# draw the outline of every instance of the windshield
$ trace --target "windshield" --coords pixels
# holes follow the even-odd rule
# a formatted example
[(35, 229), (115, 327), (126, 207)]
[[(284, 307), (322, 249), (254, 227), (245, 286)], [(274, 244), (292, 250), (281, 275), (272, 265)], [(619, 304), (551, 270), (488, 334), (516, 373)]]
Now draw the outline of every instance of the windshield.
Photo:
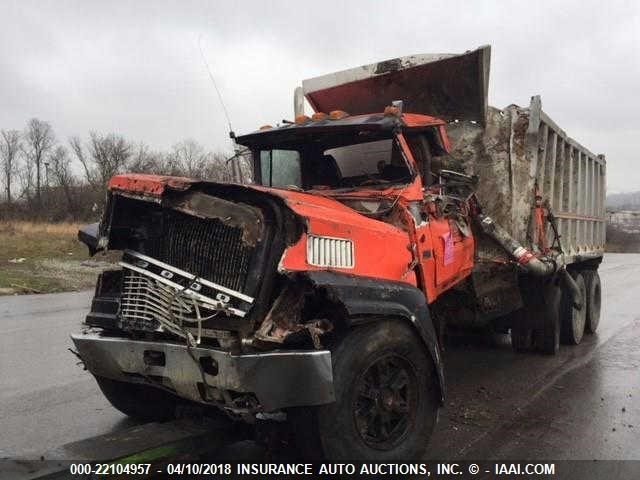
[(260, 151), (260, 166), (262, 182), (263, 185), (282, 187), (286, 187), (290, 185), (301, 186), (301, 178), (300, 155), (298, 151), (277, 149), (278, 150), (264, 150)]
[(262, 185), (280, 188), (292, 188), (304, 190), (328, 190), (351, 189), (359, 187), (384, 188), (398, 184), (410, 183), (412, 176), (398, 143), (390, 134), (373, 136), (366, 132), (357, 132), (351, 135), (306, 137), (304, 143), (282, 145), (277, 148), (260, 148), (255, 152), (256, 172), (260, 173), (258, 180)]

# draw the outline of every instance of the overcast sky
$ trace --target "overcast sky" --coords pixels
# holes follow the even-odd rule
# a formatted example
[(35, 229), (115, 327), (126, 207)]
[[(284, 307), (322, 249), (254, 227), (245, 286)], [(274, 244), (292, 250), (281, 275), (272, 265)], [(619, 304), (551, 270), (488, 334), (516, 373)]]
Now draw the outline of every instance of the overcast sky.
[(36, 2), (0, 0), (2, 22), (0, 28), (0, 128), (22, 128), (31, 116), (50, 121), (62, 143), (71, 135), (86, 136), (89, 131), (115, 132), (162, 150), (185, 138), (193, 138), (213, 149), (229, 149), (226, 122), (198, 49), (199, 39), (226, 103), (236, 133), (244, 133), (292, 116), (292, 91), (305, 78), (398, 56), (419, 53), (461, 52), (486, 44), (492, 44), (490, 104), (501, 107), (514, 103), (527, 106), (531, 95), (541, 94), (543, 109), (568, 133), (595, 153), (607, 154), (609, 191), (640, 190), (640, 2), (536, 1), (517, 2), (353, 1), (248, 1), (170, 2), (66, 1)]

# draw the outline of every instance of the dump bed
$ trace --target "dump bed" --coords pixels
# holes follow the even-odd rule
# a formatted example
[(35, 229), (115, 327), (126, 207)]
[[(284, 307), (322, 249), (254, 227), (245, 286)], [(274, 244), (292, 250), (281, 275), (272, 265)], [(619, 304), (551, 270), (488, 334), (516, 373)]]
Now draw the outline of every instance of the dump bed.
[[(485, 128), (471, 122), (461, 121), (449, 124), (447, 129), (452, 141), (452, 155), (462, 161), (467, 173), (477, 175), (479, 179), (477, 195), (485, 211), (521, 243), (534, 250), (539, 242), (534, 227), (534, 211), (536, 191), (548, 205), (556, 218), (565, 260), (570, 263), (603, 255), (605, 240), (605, 184), (606, 163), (603, 155), (596, 155), (570, 137), (542, 111), (540, 97), (535, 96), (528, 108), (511, 105), (502, 110), (489, 107)], [(553, 242), (553, 231), (549, 227), (547, 242), (550, 246)]]
[[(478, 175), (479, 181), (477, 195), (486, 213), (507, 230), (518, 241), (535, 251), (538, 243), (534, 226), (534, 212), (536, 192), (546, 201), (557, 220), (566, 261), (570, 263), (602, 256), (605, 242), (605, 159), (603, 155), (595, 155), (571, 138), (542, 111), (540, 97), (533, 97), (528, 108), (511, 105), (502, 110), (487, 106), (490, 48), (486, 46), (463, 54), (415, 55), (390, 60), (305, 80), (301, 91), (316, 111), (345, 110), (352, 114), (378, 112), (395, 100), (403, 100), (405, 111), (440, 117), (448, 121), (447, 130), (452, 141), (452, 156), (460, 160), (468, 173)], [(553, 243), (553, 233), (551, 227), (547, 230), (549, 246)]]

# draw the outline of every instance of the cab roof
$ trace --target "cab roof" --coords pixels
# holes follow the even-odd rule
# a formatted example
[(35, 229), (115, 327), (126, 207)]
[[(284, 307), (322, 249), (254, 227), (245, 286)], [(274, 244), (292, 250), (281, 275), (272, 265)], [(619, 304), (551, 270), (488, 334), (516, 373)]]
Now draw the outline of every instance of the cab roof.
[(445, 125), (445, 121), (437, 118), (421, 114), (405, 113), (398, 115), (393, 115), (382, 113), (374, 113), (362, 115), (347, 115), (337, 119), (331, 119), (329, 115), (317, 120), (310, 119), (306, 121), (299, 121), (285, 124), (277, 127), (263, 126), (260, 130), (236, 137), (237, 143), (250, 147), (254, 145), (259, 145), (266, 142), (272, 142), (282, 139), (290, 138), (298, 134), (305, 134), (335, 131), (335, 134), (352, 130), (389, 131), (396, 129), (415, 129)]

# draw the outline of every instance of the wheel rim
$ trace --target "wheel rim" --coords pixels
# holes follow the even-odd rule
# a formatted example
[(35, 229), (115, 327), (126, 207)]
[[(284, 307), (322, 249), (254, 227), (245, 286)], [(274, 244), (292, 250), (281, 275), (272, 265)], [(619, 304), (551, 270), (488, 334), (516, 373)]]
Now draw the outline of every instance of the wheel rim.
[(389, 450), (401, 442), (413, 424), (416, 414), (418, 397), (417, 380), (413, 366), (403, 357), (395, 354), (391, 354), (375, 360), (360, 376), (356, 382), (353, 409), (356, 428), (364, 442), (371, 447), (382, 450)]

